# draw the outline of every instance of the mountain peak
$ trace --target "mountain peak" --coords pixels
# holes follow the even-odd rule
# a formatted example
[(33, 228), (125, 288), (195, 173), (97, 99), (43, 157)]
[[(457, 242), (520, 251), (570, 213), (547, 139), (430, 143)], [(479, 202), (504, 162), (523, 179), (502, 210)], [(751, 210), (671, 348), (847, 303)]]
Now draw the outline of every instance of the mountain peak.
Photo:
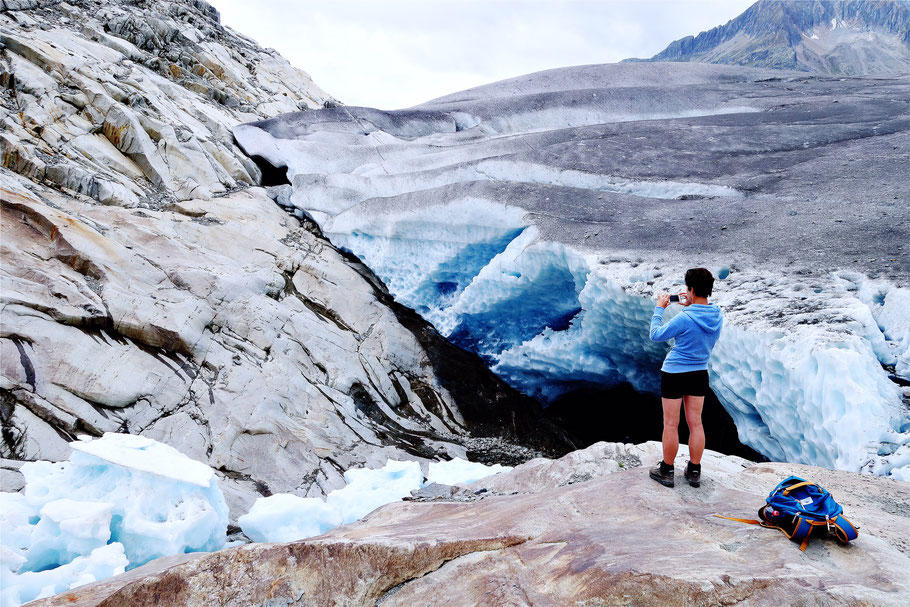
[(827, 74), (860, 75), (896, 75), (910, 72), (910, 0), (759, 0), (739, 16), (725, 24), (699, 34), (682, 38), (671, 43), (666, 49), (649, 59), (633, 59), (629, 61), (667, 61), (716, 63), (808, 71)]

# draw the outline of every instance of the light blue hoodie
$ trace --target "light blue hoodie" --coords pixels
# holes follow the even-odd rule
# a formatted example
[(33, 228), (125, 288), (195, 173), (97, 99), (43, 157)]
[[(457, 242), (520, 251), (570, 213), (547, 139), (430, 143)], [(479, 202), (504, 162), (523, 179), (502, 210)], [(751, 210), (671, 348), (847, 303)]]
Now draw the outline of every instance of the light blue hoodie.
[(692, 371), (706, 370), (708, 361), (712, 350), (719, 337), (723, 320), (720, 308), (713, 304), (691, 304), (664, 326), (661, 326), (664, 308), (656, 306), (651, 322), (650, 340), (660, 342), (675, 338), (675, 344), (666, 357), (661, 370), (668, 373), (680, 373)]

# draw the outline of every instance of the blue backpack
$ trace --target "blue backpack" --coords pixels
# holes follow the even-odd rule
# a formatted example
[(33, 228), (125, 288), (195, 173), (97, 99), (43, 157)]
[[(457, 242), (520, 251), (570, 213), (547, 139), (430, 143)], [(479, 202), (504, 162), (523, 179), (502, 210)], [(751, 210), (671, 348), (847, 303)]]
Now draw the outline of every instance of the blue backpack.
[(846, 543), (857, 538), (857, 529), (843, 514), (843, 509), (826, 490), (817, 484), (795, 476), (790, 476), (779, 483), (769, 495), (764, 506), (758, 510), (759, 520), (739, 519), (715, 515), (721, 518), (778, 529), (793, 540), (801, 542), (800, 550), (805, 551), (811, 534), (817, 527), (825, 527), (828, 532), (832, 532), (841, 542)]

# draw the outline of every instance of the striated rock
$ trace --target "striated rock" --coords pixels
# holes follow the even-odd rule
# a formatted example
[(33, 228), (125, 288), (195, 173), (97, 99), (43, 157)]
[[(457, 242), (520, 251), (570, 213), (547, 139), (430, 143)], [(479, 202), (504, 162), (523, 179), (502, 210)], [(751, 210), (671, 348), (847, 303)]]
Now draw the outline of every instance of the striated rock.
[[(510, 474), (518, 495), (488, 497), (472, 503), (395, 503), (380, 508), (364, 520), (312, 539), (289, 544), (255, 544), (198, 557), (185, 564), (153, 563), (100, 585), (86, 586), (34, 605), (329, 605), (709, 605), (750, 604), (903, 605), (910, 590), (906, 573), (910, 564), (909, 485), (898, 481), (787, 464), (759, 464), (708, 452), (704, 461), (705, 478), (699, 490), (683, 484), (669, 490), (649, 480), (646, 467), (627, 468), (563, 487), (522, 483), (531, 468), (539, 475), (588, 474), (581, 469), (599, 460), (605, 468), (627, 467), (631, 457), (658, 455), (658, 443), (639, 445), (599, 445), (557, 461), (527, 463), (498, 479), (503, 490)], [(779, 532), (716, 518), (714, 512), (751, 519), (773, 485), (791, 473), (822, 482), (844, 506), (849, 517), (861, 528), (859, 539), (846, 546), (826, 537), (812, 538), (805, 554)]]
[[(256, 495), (282, 491), (314, 496), (344, 485), (341, 472), (355, 466), (381, 467), (387, 458), (464, 457), (474, 446), (469, 435), (506, 436), (542, 448), (563, 448), (555, 431), (538, 428), (539, 407), (511, 392), (468, 355), (448, 356), (453, 347), (414, 317), (388, 307), (391, 299), (328, 244), (302, 228), (258, 187), (216, 199), (184, 201), (162, 211), (102, 207), (33, 185), (2, 169), (0, 183), (3, 201), (2, 334), (3, 458), (64, 460), (70, 450), (64, 437), (118, 431), (143, 434), (167, 443), (221, 471), (234, 518), (245, 512)], [(469, 378), (476, 378), (476, 387), (453, 386), (440, 366), (447, 358)]]
[(24, 478), (19, 469), (23, 462), (15, 460), (0, 459), (0, 491), (7, 492), (17, 492), (24, 488)]
[(0, 140), (1, 165), (36, 181), (86, 196), (104, 204), (126, 206), (149, 205), (163, 198), (208, 198), (259, 181), (259, 169), (234, 146), (229, 128), (237, 123), (322, 106), (331, 99), (305, 73), (290, 66), (285, 59), (220, 25), (218, 12), (204, 1), (178, 1), (130, 4), (93, 0), (76, 2), (5, 2), (0, 17), (2, 50), (0, 62), (4, 85), (0, 94), (0, 119), (5, 131)]

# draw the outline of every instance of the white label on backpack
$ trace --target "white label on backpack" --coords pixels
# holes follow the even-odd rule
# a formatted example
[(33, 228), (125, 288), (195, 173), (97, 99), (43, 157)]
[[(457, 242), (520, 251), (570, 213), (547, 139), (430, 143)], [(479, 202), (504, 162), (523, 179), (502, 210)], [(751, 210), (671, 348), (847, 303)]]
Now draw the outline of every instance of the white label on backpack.
[(801, 505), (805, 506), (813, 503), (813, 499), (811, 497), (807, 497), (800, 500), (798, 500)]

